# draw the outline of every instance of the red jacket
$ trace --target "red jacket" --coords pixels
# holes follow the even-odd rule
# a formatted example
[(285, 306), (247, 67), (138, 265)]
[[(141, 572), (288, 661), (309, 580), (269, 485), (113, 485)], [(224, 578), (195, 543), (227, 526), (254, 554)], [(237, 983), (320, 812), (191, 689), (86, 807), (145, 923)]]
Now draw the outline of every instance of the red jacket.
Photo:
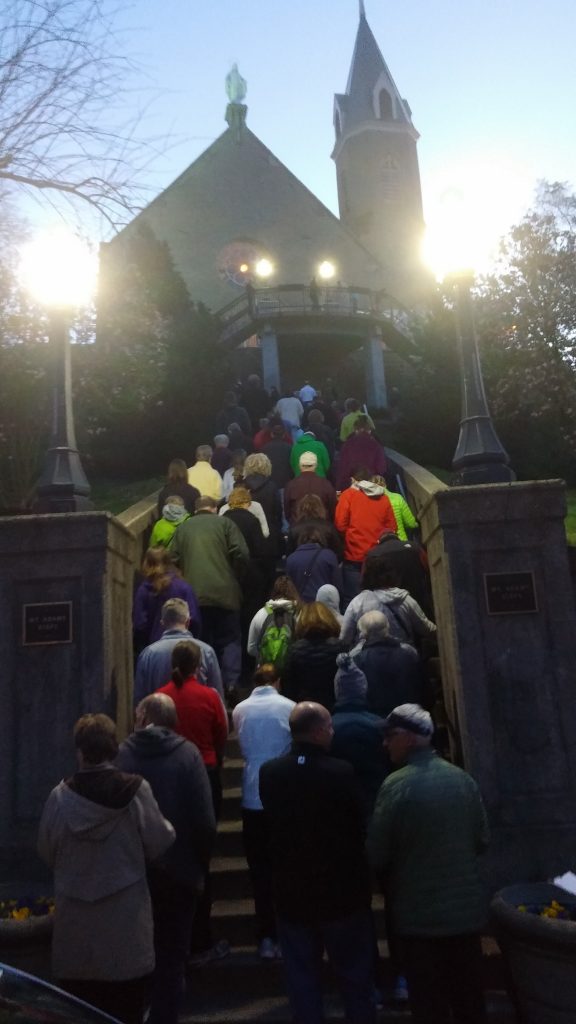
[(358, 487), (350, 487), (341, 493), (335, 512), (335, 526), (344, 537), (344, 560), (362, 562), (368, 551), (376, 545), (383, 533), (389, 531), (395, 533), (397, 528), (396, 521), (390, 501), (380, 487), (375, 490), (382, 492), (371, 497)]
[(228, 734), (228, 719), (220, 697), (215, 690), (198, 682), (194, 676), (189, 676), (179, 688), (172, 680), (155, 692), (165, 693), (173, 699), (176, 706), (179, 724), (176, 731), (197, 746), (207, 767), (216, 766), (222, 753)]

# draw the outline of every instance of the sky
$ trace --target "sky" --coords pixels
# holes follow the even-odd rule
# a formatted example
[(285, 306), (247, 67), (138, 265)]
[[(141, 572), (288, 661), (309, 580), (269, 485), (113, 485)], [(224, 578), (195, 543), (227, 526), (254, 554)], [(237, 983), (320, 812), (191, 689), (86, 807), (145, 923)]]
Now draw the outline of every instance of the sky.
[[(576, 62), (572, 53), (576, 31), (575, 0), (410, 0), (401, 4), (390, 0), (365, 0), (367, 18), (401, 94), (408, 99), (420, 138), (419, 155), (426, 222), (437, 232), (446, 218), (447, 205), (463, 210), (472, 227), (494, 243), (530, 204), (538, 179), (563, 180), (576, 185)], [(143, 69), (124, 99), (126, 110), (143, 105), (140, 134), (160, 140), (149, 154), (144, 178), (150, 199), (171, 182), (226, 128), (224, 79), (234, 60), (248, 83), (248, 126), (332, 211), (337, 212), (335, 171), (330, 156), (334, 140), (332, 119), (333, 93), (344, 92), (358, 23), (358, 0), (138, 0), (118, 15), (118, 25), (127, 54)]]

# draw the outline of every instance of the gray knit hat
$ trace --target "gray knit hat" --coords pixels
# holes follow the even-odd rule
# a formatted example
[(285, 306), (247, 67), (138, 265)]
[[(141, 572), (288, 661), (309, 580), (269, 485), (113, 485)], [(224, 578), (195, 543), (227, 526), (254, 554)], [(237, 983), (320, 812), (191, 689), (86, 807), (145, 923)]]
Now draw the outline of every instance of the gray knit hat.
[(384, 722), (385, 733), (395, 729), (401, 729), (425, 737), (432, 736), (434, 729), (433, 721), (429, 713), (419, 705), (406, 703), (395, 708), (387, 717)]
[(342, 653), (337, 656), (337, 660), (338, 669), (335, 676), (334, 686), (336, 699), (350, 699), (365, 698), (367, 690), (367, 680), (365, 675), (358, 667), (349, 653)]

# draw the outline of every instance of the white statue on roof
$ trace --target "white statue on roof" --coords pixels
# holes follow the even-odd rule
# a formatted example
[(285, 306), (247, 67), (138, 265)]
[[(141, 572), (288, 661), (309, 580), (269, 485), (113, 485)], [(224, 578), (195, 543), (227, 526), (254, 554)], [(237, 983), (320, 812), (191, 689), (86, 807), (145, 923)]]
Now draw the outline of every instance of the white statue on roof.
[(229, 101), (236, 104), (244, 101), (247, 91), (247, 81), (239, 74), (237, 63), (234, 63), (232, 68), (226, 77), (226, 91)]

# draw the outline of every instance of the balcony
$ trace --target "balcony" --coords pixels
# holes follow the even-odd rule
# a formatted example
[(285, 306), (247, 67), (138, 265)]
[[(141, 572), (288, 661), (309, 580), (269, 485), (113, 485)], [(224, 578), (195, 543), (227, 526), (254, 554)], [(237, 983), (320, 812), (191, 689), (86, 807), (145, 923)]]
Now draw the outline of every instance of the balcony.
[(362, 343), (371, 332), (379, 331), (386, 342), (404, 348), (411, 342), (409, 313), (389, 296), (363, 288), (320, 285), (315, 289), (302, 285), (286, 285), (277, 287), (255, 288), (248, 286), (240, 296), (218, 311), (222, 326), (221, 342), (231, 347), (239, 345), (254, 334), (260, 333), (267, 323), (280, 336), (309, 334), (340, 335)]

